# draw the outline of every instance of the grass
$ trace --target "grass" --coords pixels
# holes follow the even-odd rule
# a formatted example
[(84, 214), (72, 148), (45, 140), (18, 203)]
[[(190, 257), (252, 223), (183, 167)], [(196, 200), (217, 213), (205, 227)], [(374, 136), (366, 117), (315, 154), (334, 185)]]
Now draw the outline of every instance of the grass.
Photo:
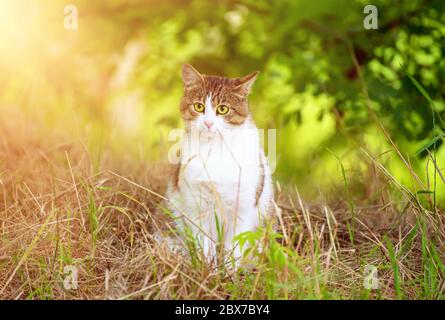
[[(154, 240), (155, 231), (167, 228), (169, 216), (157, 208), (164, 192), (168, 169), (165, 165), (147, 164), (129, 159), (116, 163), (106, 148), (100, 151), (101, 161), (97, 164), (81, 142), (59, 144), (62, 138), (54, 136), (40, 137), (36, 134), (14, 129), (2, 123), (0, 148), (0, 299), (443, 299), (445, 294), (445, 251), (444, 212), (429, 200), (431, 196), (424, 187), (416, 191), (408, 190), (390, 174), (378, 157), (363, 149), (359, 150), (360, 161), (369, 168), (364, 176), (351, 176), (338, 158), (344, 179), (335, 191), (324, 195), (326, 202), (314, 203), (304, 200), (296, 186), (277, 187), (276, 199), (282, 213), (274, 222), (255, 232), (240, 234), (239, 239), (249, 251), (253, 267), (235, 272), (229, 268), (217, 268), (204, 262), (192, 241), (188, 245), (193, 259), (171, 252), (167, 246)], [(377, 268), (379, 289), (368, 289), (363, 285), (369, 271), (368, 265)], [(67, 291), (63, 284), (72, 265), (77, 269), (78, 287)], [(258, 242), (264, 250), (258, 250)]]

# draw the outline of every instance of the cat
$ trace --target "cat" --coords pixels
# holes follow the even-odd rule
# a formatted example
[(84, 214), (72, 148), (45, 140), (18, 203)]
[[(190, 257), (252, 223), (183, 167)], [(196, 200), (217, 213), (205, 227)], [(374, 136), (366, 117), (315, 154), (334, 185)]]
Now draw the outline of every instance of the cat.
[(192, 232), (208, 261), (215, 261), (219, 252), (217, 244), (222, 243), (226, 253), (230, 254), (238, 262), (242, 256), (242, 249), (234, 240), (235, 236), (243, 232), (255, 230), (265, 219), (273, 214), (275, 207), (271, 172), (260, 143), (258, 130), (249, 111), (248, 96), (258, 72), (254, 72), (241, 78), (230, 78), (200, 74), (192, 65), (184, 64), (182, 68), (182, 77), (184, 84), (184, 93), (180, 103), (180, 110), (185, 126), (185, 133), (181, 143), (180, 162), (175, 168), (169, 180), (166, 195), (169, 200), (169, 208), (176, 218), (178, 229), (183, 231), (187, 228)]

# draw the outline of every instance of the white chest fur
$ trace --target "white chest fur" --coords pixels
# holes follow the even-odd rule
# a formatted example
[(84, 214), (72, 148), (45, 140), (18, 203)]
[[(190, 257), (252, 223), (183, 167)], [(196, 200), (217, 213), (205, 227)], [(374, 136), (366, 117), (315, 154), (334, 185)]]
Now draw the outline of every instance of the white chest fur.
[[(216, 228), (216, 216), (220, 225), (224, 225), (225, 232), (224, 237), (226, 246), (230, 246), (235, 235), (241, 232), (254, 230), (260, 224), (260, 216), (265, 216), (267, 206), (273, 198), (271, 179), (260, 145), (258, 131), (253, 125), (247, 124), (225, 132), (221, 132), (208, 137), (197, 134), (187, 133), (183, 138), (181, 149), (181, 166), (176, 188), (170, 184), (167, 196), (174, 205), (174, 210), (178, 217), (186, 215), (186, 219), (178, 219), (179, 226), (189, 225), (196, 235), (202, 235), (202, 247), (212, 255), (215, 249), (214, 245), (218, 232)], [(258, 191), (261, 184), (261, 195)]]
[(179, 181), (179, 189), (188, 197), (192, 197), (199, 206), (198, 210), (211, 209), (207, 207), (220, 205), (224, 209), (236, 210), (240, 200), (244, 201), (250, 198), (251, 202), (255, 202), (255, 192), (259, 182), (260, 166), (260, 154), (258, 134), (255, 128), (243, 127), (236, 130), (219, 133), (210, 137), (201, 136), (200, 138), (189, 135), (183, 140), (182, 151), (182, 161), (181, 175)]

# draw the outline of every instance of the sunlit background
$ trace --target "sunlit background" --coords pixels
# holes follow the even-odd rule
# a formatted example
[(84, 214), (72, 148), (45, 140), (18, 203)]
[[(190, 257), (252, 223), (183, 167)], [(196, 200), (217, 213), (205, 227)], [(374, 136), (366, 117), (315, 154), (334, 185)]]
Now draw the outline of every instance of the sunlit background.
[[(151, 162), (166, 161), (165, 151), (171, 143), (167, 139), (169, 130), (182, 126), (178, 107), (182, 89), (180, 65), (190, 63), (203, 73), (239, 77), (255, 70), (261, 71), (251, 96), (251, 109), (259, 128), (277, 128), (277, 168), (275, 175), (282, 185), (295, 185), (308, 196), (319, 197), (327, 190), (342, 187), (344, 179), (362, 182), (352, 183), (358, 196), (372, 191), (370, 177), (375, 169), (369, 156), (379, 162), (402, 184), (411, 189), (421, 188), (399, 156), (405, 159), (424, 183), (426, 194), (434, 188), (434, 164), (428, 153), (437, 151), (436, 167), (445, 172), (445, 151), (442, 146), (445, 115), (445, 10), (444, 1), (372, 1), (379, 11), (379, 30), (365, 30), (363, 25), (365, 1), (325, 1), (289, 0), (272, 2), (259, 0), (231, 1), (156, 1), (152, 0), (72, 1), (18, 1), (0, 0), (0, 126), (14, 132), (28, 133), (38, 140), (54, 139), (62, 144), (80, 141), (85, 144), (98, 168), (104, 165), (101, 157), (105, 149), (117, 163), (122, 159)], [(64, 11), (68, 5), (75, 5), (78, 17), (78, 29), (66, 29), (66, 19), (72, 12)], [(445, 188), (440, 176), (435, 175), (439, 202), (445, 200)]]

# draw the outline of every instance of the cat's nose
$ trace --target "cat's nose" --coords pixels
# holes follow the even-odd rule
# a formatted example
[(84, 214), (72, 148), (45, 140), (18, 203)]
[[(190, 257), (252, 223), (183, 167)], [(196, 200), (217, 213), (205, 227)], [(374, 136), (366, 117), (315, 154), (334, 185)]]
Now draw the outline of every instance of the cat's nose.
[(213, 122), (208, 120), (205, 120), (204, 122), (205, 126), (209, 129), (213, 126)]

